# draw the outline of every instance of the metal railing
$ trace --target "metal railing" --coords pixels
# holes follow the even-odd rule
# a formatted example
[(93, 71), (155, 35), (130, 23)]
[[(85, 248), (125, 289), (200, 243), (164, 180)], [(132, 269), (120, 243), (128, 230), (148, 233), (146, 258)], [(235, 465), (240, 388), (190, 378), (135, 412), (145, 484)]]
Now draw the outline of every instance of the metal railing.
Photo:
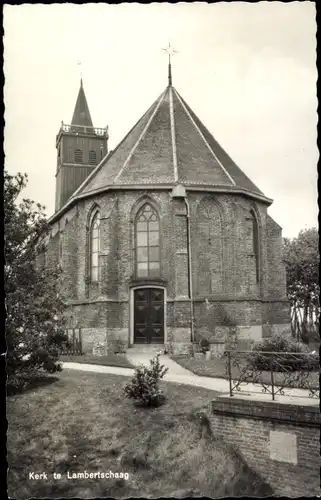
[(78, 329), (74, 328), (66, 331), (66, 336), (67, 334), (68, 340), (62, 344), (60, 351), (60, 354), (67, 355), (81, 355), (83, 354), (82, 349), (82, 333), (80, 328)]
[(81, 133), (81, 132), (85, 133), (89, 133), (101, 136), (108, 135), (108, 127), (102, 128), (98, 128), (89, 126), (75, 125), (70, 125), (62, 123), (61, 126), (60, 131), (67, 132), (77, 132)]
[(309, 353), (270, 352), (256, 351), (231, 351), (224, 352), (226, 359), (226, 374), (229, 381), (229, 391), (231, 396), (238, 392), (242, 391), (242, 387), (252, 384), (258, 385), (263, 393), (270, 394), (273, 401), (277, 395), (285, 395), (285, 389), (305, 389), (309, 397), (316, 398), (320, 397), (319, 379), (320, 365), (319, 354)]

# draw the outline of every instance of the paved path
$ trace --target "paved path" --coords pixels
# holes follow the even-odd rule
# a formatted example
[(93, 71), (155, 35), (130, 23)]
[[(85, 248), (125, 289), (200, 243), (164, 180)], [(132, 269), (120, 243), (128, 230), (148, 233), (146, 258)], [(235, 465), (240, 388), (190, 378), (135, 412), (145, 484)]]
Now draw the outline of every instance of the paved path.
[[(165, 355), (160, 355), (160, 362), (170, 369), (164, 376), (164, 380), (170, 382), (201, 387), (219, 392), (223, 395), (229, 395), (229, 381), (225, 379), (199, 376), (182, 367), (172, 359)], [(64, 362), (63, 367), (67, 369), (74, 369), (84, 371), (129, 376), (133, 376), (135, 369), (98, 365), (84, 364), (73, 362)], [(280, 402), (304, 405), (319, 405), (320, 399), (308, 397), (309, 390), (297, 389), (290, 389), (284, 388), (284, 396), (276, 395), (276, 401)], [(271, 395), (262, 393), (262, 387), (256, 384), (249, 383), (243, 386), (241, 392), (236, 395), (246, 399), (253, 399), (265, 401), (272, 401)], [(143, 364), (148, 365), (152, 355), (146, 353), (140, 354), (128, 354), (128, 358), (134, 365)]]

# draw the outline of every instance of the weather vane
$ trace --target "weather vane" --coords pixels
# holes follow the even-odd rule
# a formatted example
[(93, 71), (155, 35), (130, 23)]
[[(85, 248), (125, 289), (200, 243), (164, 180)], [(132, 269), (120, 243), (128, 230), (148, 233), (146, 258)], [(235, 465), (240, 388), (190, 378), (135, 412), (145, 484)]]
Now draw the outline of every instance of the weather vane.
[(82, 81), (82, 63), (79, 59), (77, 62), (77, 66), (78, 64), (80, 71), (80, 75)]
[(179, 52), (173, 48), (170, 43), (169, 41), (167, 47), (162, 49), (164, 51), (168, 54), (169, 59), (168, 72), (168, 82), (170, 86), (172, 85), (172, 81), (171, 66), (171, 56), (175, 56), (174, 55)]

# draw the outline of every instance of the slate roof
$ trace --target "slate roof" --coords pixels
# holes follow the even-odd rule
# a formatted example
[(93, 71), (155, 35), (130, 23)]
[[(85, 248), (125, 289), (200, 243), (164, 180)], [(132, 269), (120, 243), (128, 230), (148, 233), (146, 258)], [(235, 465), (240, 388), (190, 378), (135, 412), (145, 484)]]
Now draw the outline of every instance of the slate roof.
[(224, 187), (231, 190), (240, 189), (265, 197), (257, 187), (241, 170), (218, 143), (180, 95), (170, 84), (128, 133), (111, 154), (102, 161), (73, 195), (86, 195), (101, 189), (113, 186), (138, 185), (164, 185), (183, 184), (187, 187), (194, 186)]
[(72, 125), (86, 126), (93, 127), (93, 125), (88, 105), (83, 86), (82, 78), (81, 80), (80, 87), (75, 107), (72, 119), (71, 124)]

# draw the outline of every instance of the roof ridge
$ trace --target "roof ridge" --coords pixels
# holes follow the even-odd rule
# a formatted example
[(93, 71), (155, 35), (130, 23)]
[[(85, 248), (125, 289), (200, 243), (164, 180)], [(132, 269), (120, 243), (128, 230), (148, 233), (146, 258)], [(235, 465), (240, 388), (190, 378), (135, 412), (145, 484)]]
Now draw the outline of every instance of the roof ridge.
[(173, 88), (179, 101), (189, 118), (196, 129), (203, 140), (205, 144), (218, 164), (226, 175), (231, 181), (234, 186), (237, 185), (235, 181), (225, 168), (222, 163), (216, 155), (213, 150), (204, 136), (188, 110), (179, 94), (175, 88)]
[[(145, 135), (147, 131), (163, 100), (167, 91), (167, 87), (159, 98), (159, 100), (154, 109), (147, 123), (139, 137), (128, 155), (121, 168), (112, 182), (116, 182), (128, 164), (131, 158), (142, 139), (144, 135)], [(145, 114), (142, 116), (145, 116), (146, 112)]]
[(173, 107), (173, 103), (172, 86), (169, 86), (169, 104), (170, 122), (171, 132), (172, 146), (173, 160), (174, 178), (174, 182), (178, 182), (177, 150), (176, 145), (176, 139), (175, 132), (176, 134), (175, 124), (175, 120)]

